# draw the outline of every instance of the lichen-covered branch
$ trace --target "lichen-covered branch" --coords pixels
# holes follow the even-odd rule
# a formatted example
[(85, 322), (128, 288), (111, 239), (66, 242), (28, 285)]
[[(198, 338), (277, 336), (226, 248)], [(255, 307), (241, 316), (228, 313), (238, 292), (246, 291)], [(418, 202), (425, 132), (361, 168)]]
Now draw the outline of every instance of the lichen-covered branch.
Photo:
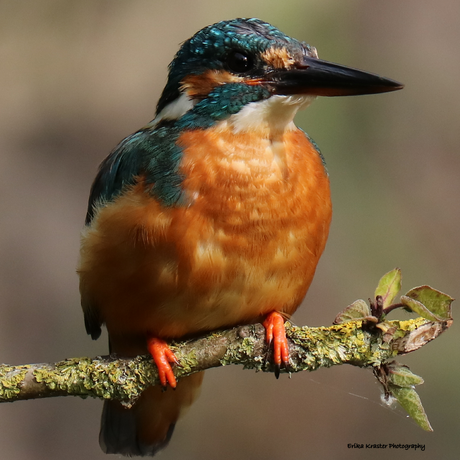
[[(351, 364), (356, 366), (378, 368), (398, 355), (414, 351), (435, 338), (450, 326), (453, 320), (434, 321), (419, 318), (406, 321), (386, 321), (377, 325), (364, 321), (351, 321), (327, 327), (297, 327), (287, 323), (286, 328), (290, 349), (290, 366), (285, 372), (313, 371), (319, 368), (342, 364)], [(112, 357), (84, 358), (72, 358), (53, 364), (48, 363), (14, 366), (0, 365), (0, 402), (68, 395), (120, 400), (130, 407), (147, 386), (159, 383), (157, 372), (150, 357), (144, 356), (133, 359), (120, 359)], [(172, 343), (171, 348), (180, 362), (174, 369), (177, 378), (214, 367), (235, 364), (260, 371), (272, 371), (270, 352), (265, 342), (263, 325), (255, 324), (212, 333), (196, 340), (179, 343)]]
[[(394, 361), (395, 356), (413, 352), (437, 337), (452, 325), (451, 304), (454, 298), (426, 285), (413, 288), (395, 302), (396, 297), (401, 288), (401, 271), (397, 268), (385, 274), (380, 280), (373, 299), (355, 301), (336, 316), (333, 327), (295, 327), (287, 321), (286, 326), (290, 358), (288, 367), (284, 372), (312, 371), (322, 367), (345, 364), (371, 368), (383, 388), (386, 401), (396, 399), (409, 414), (424, 430), (431, 431), (432, 429), (414, 386), (423, 383), (423, 379), (410, 371), (407, 367)], [(142, 356), (132, 359), (118, 359), (114, 356), (92, 358), (73, 358), (53, 364), (49, 363), (14, 366), (0, 365), (0, 402), (68, 395), (120, 400), (127, 407), (132, 406), (147, 386), (160, 384), (158, 374), (150, 356)], [(213, 367), (235, 364), (259, 371), (273, 371), (271, 351), (265, 340), (265, 329), (260, 323), (211, 333), (200, 338), (184, 342), (169, 344), (179, 363), (173, 368), (177, 379)], [(387, 321), (387, 315), (399, 307), (419, 314), (419, 318), (403, 321)]]

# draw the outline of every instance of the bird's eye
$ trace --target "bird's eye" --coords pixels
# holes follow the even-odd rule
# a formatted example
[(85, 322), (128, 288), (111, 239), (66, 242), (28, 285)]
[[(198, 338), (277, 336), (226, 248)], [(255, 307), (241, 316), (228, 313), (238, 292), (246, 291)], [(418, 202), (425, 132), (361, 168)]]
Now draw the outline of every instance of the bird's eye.
[(252, 56), (247, 53), (241, 51), (233, 50), (228, 54), (226, 59), (226, 63), (230, 71), (237, 73), (243, 73), (248, 71), (252, 69), (254, 65), (254, 61)]

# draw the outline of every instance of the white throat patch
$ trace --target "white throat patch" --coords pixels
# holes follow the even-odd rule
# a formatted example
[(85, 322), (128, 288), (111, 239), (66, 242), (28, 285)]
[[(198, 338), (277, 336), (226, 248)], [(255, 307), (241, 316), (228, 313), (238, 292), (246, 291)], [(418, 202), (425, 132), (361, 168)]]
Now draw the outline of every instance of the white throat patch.
[[(301, 95), (293, 95), (289, 96), (279, 95), (274, 95), (268, 99), (261, 101), (249, 103), (238, 112), (220, 123), (221, 127), (226, 129), (230, 129), (235, 133), (252, 131), (254, 132), (261, 131), (281, 132), (294, 129), (293, 120), (298, 110), (305, 108), (315, 100), (317, 96)], [(153, 129), (163, 120), (177, 120), (194, 107), (195, 102), (188, 97), (186, 93), (182, 93), (179, 97), (165, 107), (151, 122), (146, 125), (147, 128)]]
[(289, 96), (279, 95), (275, 95), (266, 100), (250, 103), (244, 107), (237, 113), (230, 116), (226, 121), (226, 127), (232, 129), (235, 133), (240, 132), (267, 130), (274, 132), (282, 132), (286, 130), (291, 130), (295, 128), (293, 120), (298, 110), (305, 108), (312, 103), (316, 96), (302, 95), (293, 95)]

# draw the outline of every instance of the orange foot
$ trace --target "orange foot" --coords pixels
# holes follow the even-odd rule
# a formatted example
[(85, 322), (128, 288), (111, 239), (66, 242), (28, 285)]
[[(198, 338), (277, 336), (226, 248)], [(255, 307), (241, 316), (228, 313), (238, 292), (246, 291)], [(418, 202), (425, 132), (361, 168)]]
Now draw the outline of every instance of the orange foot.
[(168, 384), (173, 388), (176, 388), (177, 383), (172, 369), (170, 363), (174, 363), (178, 364), (178, 360), (174, 354), (169, 348), (167, 344), (164, 340), (153, 337), (149, 337), (147, 343), (148, 349), (158, 369), (159, 378), (162, 386), (166, 388)]
[(281, 364), (288, 365), (289, 361), (289, 349), (284, 326), (284, 317), (279, 313), (273, 310), (266, 318), (263, 324), (266, 330), (266, 340), (269, 345), (271, 345), (273, 341), (274, 356), (275, 374), (276, 378), (279, 378)]

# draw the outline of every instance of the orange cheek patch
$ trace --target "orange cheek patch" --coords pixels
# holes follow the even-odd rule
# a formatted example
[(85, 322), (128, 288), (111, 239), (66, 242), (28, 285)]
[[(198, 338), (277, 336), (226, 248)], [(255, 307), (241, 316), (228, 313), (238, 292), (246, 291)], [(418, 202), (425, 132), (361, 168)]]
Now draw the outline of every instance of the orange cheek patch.
[(208, 70), (200, 75), (190, 75), (184, 78), (181, 85), (181, 91), (185, 91), (190, 98), (201, 100), (207, 97), (210, 92), (216, 87), (228, 83), (235, 83), (244, 81), (244, 78), (236, 76), (224, 70)]

